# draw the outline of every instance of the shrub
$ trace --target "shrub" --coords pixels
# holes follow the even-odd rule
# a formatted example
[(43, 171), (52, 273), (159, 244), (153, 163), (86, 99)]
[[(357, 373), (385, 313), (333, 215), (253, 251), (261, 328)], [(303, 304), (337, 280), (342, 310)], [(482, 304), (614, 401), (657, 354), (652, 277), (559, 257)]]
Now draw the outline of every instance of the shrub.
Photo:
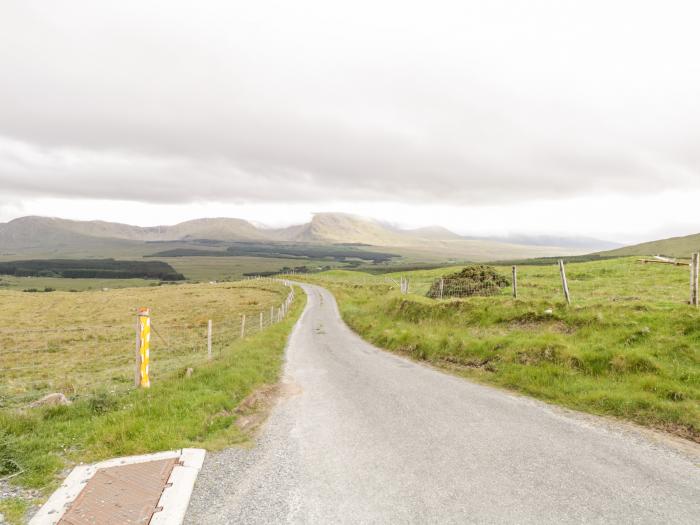
[(501, 289), (510, 285), (510, 281), (504, 276), (498, 273), (494, 267), (486, 265), (472, 265), (464, 267), (461, 271), (446, 276), (433, 282), (427, 296), (433, 298), (437, 298), (441, 297), (441, 282), (442, 284), (442, 297), (490, 296), (499, 294)]

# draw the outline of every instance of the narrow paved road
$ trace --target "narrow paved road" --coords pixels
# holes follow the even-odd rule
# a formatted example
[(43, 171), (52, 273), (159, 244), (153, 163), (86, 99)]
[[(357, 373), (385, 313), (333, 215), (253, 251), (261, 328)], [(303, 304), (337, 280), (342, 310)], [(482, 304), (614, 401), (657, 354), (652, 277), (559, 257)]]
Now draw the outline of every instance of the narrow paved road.
[(285, 374), (288, 393), (273, 410), (254, 448), (235, 448), (209, 455), (196, 486), (186, 522), (191, 524), (346, 523), (700, 523), (700, 459), (692, 450), (683, 453), (640, 432), (596, 418), (575, 414), (448, 375), (374, 348), (352, 333), (340, 319), (332, 294), (321, 288), (304, 284), (310, 303), (290, 338)]

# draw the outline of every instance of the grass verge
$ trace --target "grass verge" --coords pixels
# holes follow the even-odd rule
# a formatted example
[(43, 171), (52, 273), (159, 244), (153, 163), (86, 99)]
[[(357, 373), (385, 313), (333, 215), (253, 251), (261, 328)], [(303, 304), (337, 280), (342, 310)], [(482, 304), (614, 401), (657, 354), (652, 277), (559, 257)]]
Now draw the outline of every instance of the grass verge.
[[(523, 268), (519, 299), (508, 296), (437, 300), (418, 295), (402, 295), (391, 284), (340, 271), (305, 278), (328, 287), (337, 299), (342, 316), (351, 328), (375, 345), (432, 364), (468, 378), (495, 385), (578, 410), (623, 418), (700, 443), (700, 311), (684, 303), (687, 287), (687, 273), (661, 265), (642, 265), (633, 260), (576, 263), (569, 266), (570, 286), (576, 302), (570, 307), (562, 301), (556, 268)], [(440, 276), (440, 271), (405, 273), (412, 282)]]
[[(44, 494), (56, 486), (59, 475), (75, 462), (92, 462), (111, 457), (138, 454), (187, 447), (201, 447), (213, 450), (245, 441), (248, 436), (235, 425), (237, 406), (258, 387), (278, 382), (287, 338), (306, 301), (305, 296), (300, 290), (286, 319), (250, 337), (232, 341), (217, 358), (196, 368), (190, 377), (185, 377), (184, 368), (146, 390), (135, 390), (123, 395), (106, 393), (79, 400), (72, 405), (26, 410), (5, 410), (0, 413), (0, 477), (14, 471), (23, 471), (12, 480), (23, 487), (40, 488)], [(9, 514), (14, 503), (6, 499), (2, 504)]]

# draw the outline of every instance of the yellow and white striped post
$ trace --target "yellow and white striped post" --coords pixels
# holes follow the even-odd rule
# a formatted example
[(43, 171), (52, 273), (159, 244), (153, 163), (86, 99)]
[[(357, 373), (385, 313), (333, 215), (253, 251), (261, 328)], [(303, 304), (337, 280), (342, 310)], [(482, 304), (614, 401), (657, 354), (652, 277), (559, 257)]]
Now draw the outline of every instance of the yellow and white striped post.
[(150, 309), (145, 307), (138, 308), (137, 337), (137, 386), (144, 388), (150, 388), (149, 368), (150, 354), (150, 336), (151, 332), (150, 313)]

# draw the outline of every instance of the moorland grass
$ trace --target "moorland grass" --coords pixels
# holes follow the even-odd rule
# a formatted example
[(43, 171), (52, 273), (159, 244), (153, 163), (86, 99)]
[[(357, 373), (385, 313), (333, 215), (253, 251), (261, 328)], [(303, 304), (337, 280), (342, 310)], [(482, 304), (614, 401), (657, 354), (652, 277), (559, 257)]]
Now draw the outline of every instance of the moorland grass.
[[(269, 322), (270, 308), (279, 306), (289, 290), (279, 283), (255, 280), (231, 283), (205, 284), (182, 284), (101, 291), (33, 293), (0, 290), (0, 408), (25, 406), (50, 392), (60, 392), (73, 399), (103, 390), (109, 392), (129, 389), (133, 383), (135, 312), (138, 306), (150, 306), (153, 329), (151, 348), (151, 375), (154, 382), (173, 370), (196, 365), (207, 358), (206, 324), (209, 319), (213, 320), (213, 354), (219, 353), (226, 342), (240, 335), (240, 315), (256, 318), (263, 311), (265, 323)], [(249, 321), (247, 329), (258, 329), (259, 323)]]
[[(73, 405), (18, 410), (9, 408), (0, 412), (0, 476), (21, 471), (12, 481), (25, 487), (39, 488), (45, 493), (56, 485), (58, 476), (66, 467), (76, 462), (90, 462), (112, 457), (189, 447), (202, 447), (213, 450), (244, 441), (249, 437), (234, 424), (238, 416), (235, 408), (251, 393), (262, 386), (276, 384), (280, 373), (285, 345), (289, 332), (305, 305), (305, 294), (299, 293), (287, 319), (247, 338), (233, 340), (215, 360), (196, 367), (191, 377), (185, 377), (184, 369), (146, 389), (135, 390), (119, 395), (106, 392), (76, 401)], [(8, 500), (3, 505), (10, 511), (17, 512), (18, 501)]]
[[(378, 346), (439, 366), (457, 374), (579, 410), (623, 418), (700, 442), (700, 310), (688, 306), (688, 268), (660, 265), (643, 265), (631, 258), (572, 264), (567, 267), (573, 304), (567, 307), (561, 293), (558, 269), (554, 266), (519, 267), (519, 299), (513, 299), (507, 289), (500, 296), (437, 300), (422, 296), (435, 278), (455, 271), (451, 268), (404, 273), (416, 293), (401, 295), (391, 280), (339, 270), (305, 278), (329, 287), (336, 296), (342, 316), (355, 331)], [(510, 267), (500, 267), (502, 274), (509, 275)]]

